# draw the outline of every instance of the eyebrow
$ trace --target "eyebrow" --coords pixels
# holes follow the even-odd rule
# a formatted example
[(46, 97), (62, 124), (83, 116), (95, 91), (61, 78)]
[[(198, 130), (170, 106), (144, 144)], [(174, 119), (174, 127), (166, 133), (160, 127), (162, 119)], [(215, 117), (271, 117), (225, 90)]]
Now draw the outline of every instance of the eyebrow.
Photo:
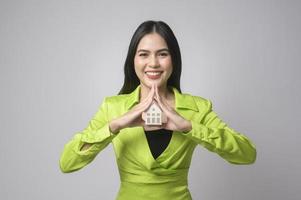
[[(165, 48), (161, 49), (160, 49), (156, 52), (168, 51), (169, 53), (169, 49)], [(149, 50), (141, 49), (140, 49), (136, 52), (151, 52)]]

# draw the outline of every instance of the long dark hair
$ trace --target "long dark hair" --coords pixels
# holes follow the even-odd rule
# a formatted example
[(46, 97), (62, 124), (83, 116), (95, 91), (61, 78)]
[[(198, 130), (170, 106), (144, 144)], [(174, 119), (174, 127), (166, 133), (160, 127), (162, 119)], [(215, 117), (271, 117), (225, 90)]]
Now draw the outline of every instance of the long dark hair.
[(173, 32), (169, 26), (165, 22), (161, 21), (156, 21), (148, 20), (139, 25), (131, 39), (127, 55), (124, 66), (124, 83), (121, 89), (118, 94), (128, 94), (132, 92), (140, 83), (139, 79), (135, 73), (134, 64), (134, 59), (138, 45), (143, 36), (147, 34), (154, 33), (158, 33), (166, 42), (169, 49), (172, 61), (173, 68), (172, 73), (167, 82), (167, 86), (174, 86), (181, 94), (180, 84), (180, 80), (182, 65), (180, 49), (176, 38)]

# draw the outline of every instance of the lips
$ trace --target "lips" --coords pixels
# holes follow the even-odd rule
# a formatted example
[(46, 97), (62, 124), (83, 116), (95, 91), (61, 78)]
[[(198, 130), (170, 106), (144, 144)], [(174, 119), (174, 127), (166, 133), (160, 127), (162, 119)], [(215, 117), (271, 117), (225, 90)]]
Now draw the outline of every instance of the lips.
[(152, 79), (156, 79), (160, 78), (162, 73), (164, 72), (160, 71), (146, 71), (145, 74), (146, 74), (148, 78)]

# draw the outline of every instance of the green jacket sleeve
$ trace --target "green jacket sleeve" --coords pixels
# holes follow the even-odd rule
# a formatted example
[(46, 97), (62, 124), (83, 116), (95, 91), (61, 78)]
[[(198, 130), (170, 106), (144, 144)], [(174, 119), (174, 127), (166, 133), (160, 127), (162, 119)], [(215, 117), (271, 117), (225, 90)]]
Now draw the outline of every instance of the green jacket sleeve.
[[(70, 141), (65, 145), (62, 153), (60, 159), (59, 163), (61, 171), (65, 173), (72, 172), (78, 170), (82, 168), (88, 164), (93, 161), (97, 154), (109, 144), (116, 135), (110, 132), (108, 120), (107, 115), (107, 103), (105, 98), (99, 109), (93, 117), (86, 128), (81, 132), (76, 133)], [(80, 151), (80, 150), (84, 143), (90, 143), (93, 145), (86, 150)]]
[(227, 124), (222, 121), (212, 109), (212, 104), (210, 100), (206, 100), (209, 108), (207, 113), (200, 122), (190, 121), (192, 125), (192, 130), (186, 133), (185, 135), (204, 147), (210, 151), (216, 153), (226, 160), (232, 164), (251, 164), (255, 162), (257, 153), (255, 146), (247, 137), (236, 131), (227, 126)]

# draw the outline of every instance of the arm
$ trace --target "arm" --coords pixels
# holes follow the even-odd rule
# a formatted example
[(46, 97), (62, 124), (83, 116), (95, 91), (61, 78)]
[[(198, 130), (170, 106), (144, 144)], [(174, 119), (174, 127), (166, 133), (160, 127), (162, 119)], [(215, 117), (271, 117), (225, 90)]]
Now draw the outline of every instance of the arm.
[[(111, 122), (110, 120), (109, 127), (111, 133), (116, 135), (117, 134), (119, 133), (119, 128), (117, 124), (112, 120)], [(84, 143), (82, 147), (81, 146), (80, 151), (83, 151), (88, 149), (94, 144), (90, 143)]]
[(192, 129), (183, 133), (188, 137), (204, 147), (210, 151), (215, 152), (230, 163), (235, 164), (251, 164), (255, 162), (257, 156), (255, 145), (245, 136), (232, 129), (225, 124), (217, 115), (212, 109), (212, 104), (210, 100), (208, 100), (209, 110), (200, 123), (195, 121), (190, 121)]
[(61, 171), (65, 173), (72, 172), (78, 170), (82, 168), (88, 164), (93, 161), (97, 154), (109, 144), (117, 134), (115, 134), (115, 126), (114, 128), (114, 132), (112, 132), (112, 125), (108, 122), (107, 115), (107, 103), (105, 99), (97, 112), (89, 123), (87, 127), (81, 132), (75, 134), (71, 141), (70, 141), (65, 145), (59, 161)]

